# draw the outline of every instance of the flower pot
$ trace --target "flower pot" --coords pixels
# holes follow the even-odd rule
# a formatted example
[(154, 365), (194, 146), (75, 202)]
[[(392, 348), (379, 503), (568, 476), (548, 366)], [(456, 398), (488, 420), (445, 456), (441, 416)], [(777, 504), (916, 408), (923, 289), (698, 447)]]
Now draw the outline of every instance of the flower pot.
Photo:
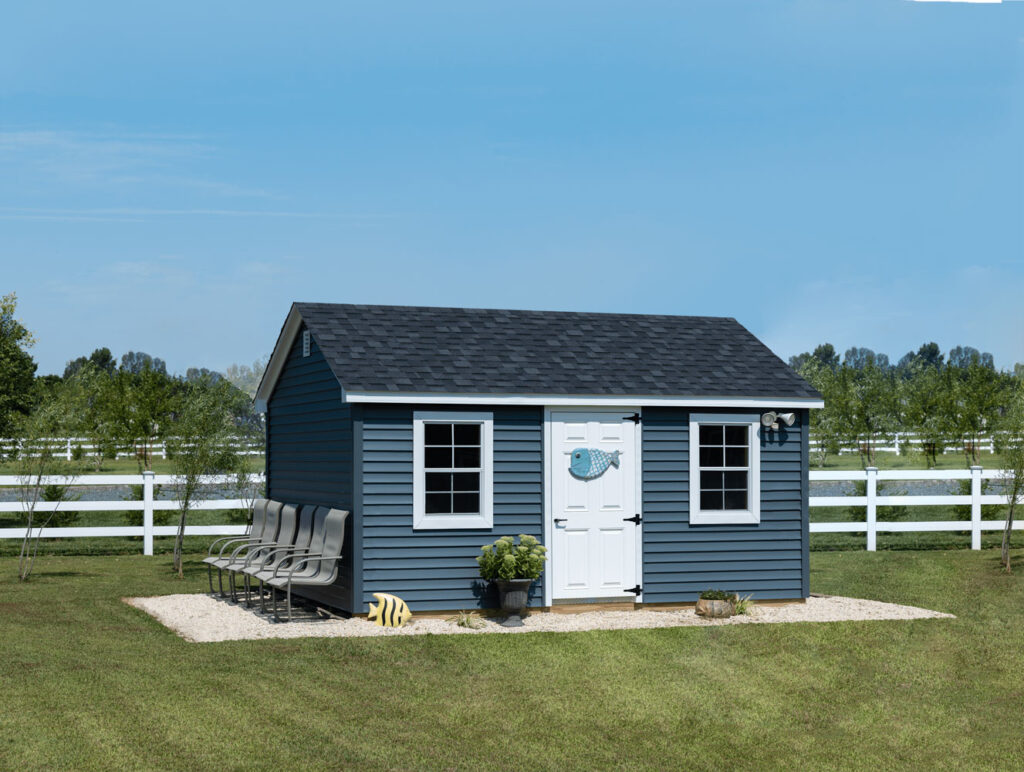
[(507, 615), (505, 621), (501, 623), (503, 626), (516, 627), (524, 625), (521, 617), (523, 609), (527, 606), (529, 588), (533, 584), (533, 579), (516, 579), (512, 580), (495, 580), (499, 595), (500, 607)]
[(720, 600), (698, 599), (696, 606), (696, 614), (702, 616), (713, 618), (727, 618), (733, 616), (735, 612), (735, 607), (732, 602), (724, 600)]

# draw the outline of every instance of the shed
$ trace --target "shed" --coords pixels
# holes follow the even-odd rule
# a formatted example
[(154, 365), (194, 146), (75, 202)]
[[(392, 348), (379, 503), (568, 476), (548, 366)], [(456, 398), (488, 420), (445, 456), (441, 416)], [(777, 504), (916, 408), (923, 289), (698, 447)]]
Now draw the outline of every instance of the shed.
[[(529, 598), (532, 607), (601, 602), (662, 605), (694, 603), (702, 590), (712, 587), (754, 595), (755, 600), (800, 600), (809, 595), (808, 536), (808, 410), (823, 406), (822, 397), (734, 318), (298, 303), (291, 306), (257, 394), (257, 408), (266, 415), (268, 497), (297, 504), (319, 504), (350, 510), (341, 572), (335, 585), (309, 597), (346, 613), (364, 613), (375, 592), (398, 594), (417, 612), (493, 607), (497, 602), (477, 575), (479, 547), (503, 535), (532, 534), (549, 547), (549, 563)], [(772, 427), (761, 424), (768, 411), (787, 414)]]

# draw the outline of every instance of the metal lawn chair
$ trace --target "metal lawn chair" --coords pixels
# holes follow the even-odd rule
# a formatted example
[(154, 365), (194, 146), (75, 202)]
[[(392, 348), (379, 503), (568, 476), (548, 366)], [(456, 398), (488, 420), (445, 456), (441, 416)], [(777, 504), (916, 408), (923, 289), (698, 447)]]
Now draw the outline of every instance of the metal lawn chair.
[[(309, 553), (315, 532), (322, 529), (326, 508), (306, 504), (300, 509), (294, 542), (289, 546), (279, 546), (258, 558), (254, 556), (246, 561), (246, 565), (241, 570), (245, 592), (245, 606), (250, 606), (252, 580), (257, 580), (260, 585), (260, 601), (261, 611), (265, 610), (262, 584), (265, 579), (270, 578), (280, 564)], [(317, 514), (324, 509), (324, 516), (317, 518)]]
[(220, 567), (218, 563), (225, 560), (231, 552), (239, 545), (246, 545), (260, 542), (263, 538), (267, 521), (268, 509), (273, 506), (279, 511), (281, 505), (263, 498), (254, 500), (252, 522), (247, 534), (241, 537), (229, 536), (216, 539), (209, 547), (208, 555), (203, 561), (208, 567), (208, 575), (210, 594), (214, 593), (212, 582), (212, 568), (218, 568), (218, 575), (220, 594), (224, 596)]
[(292, 604), (291, 599), (293, 586), (329, 586), (337, 579), (344, 541), (345, 525), (349, 512), (344, 510), (330, 509), (324, 520), (322, 548), (317, 552), (312, 551), (308, 554), (293, 561), (286, 567), (278, 566), (273, 575), (263, 583), (270, 588), (275, 621), (281, 621), (278, 610), (276, 590), (285, 588), (287, 600), (287, 620), (292, 621)]
[(222, 569), (228, 573), (230, 595), (233, 602), (238, 602), (235, 578), (251, 561), (258, 561), (264, 558), (272, 551), (279, 548), (291, 546), (294, 542), (298, 518), (298, 508), (294, 505), (286, 504), (281, 507), (278, 528), (273, 540), (267, 538), (261, 543), (241, 547), (232, 554), (232, 562)]

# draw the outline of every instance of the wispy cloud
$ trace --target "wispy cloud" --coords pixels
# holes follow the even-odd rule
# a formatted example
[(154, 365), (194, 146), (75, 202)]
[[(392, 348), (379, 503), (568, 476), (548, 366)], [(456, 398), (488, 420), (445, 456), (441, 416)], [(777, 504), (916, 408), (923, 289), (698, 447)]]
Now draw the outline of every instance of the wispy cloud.
[(278, 210), (198, 208), (172, 209), (124, 207), (86, 209), (6, 207), (0, 206), (0, 219), (15, 220), (96, 221), (140, 221), (151, 218), (164, 217), (233, 217), (302, 218), (348, 220), (354, 222), (375, 220), (380, 216), (321, 212), (284, 211)]

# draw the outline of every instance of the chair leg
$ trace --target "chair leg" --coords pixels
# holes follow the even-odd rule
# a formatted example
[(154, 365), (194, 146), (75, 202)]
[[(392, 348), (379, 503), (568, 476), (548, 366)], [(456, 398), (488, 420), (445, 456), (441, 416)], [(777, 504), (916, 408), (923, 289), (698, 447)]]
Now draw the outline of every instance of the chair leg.
[(280, 616), (279, 616), (277, 599), (276, 590), (272, 585), (270, 591), (272, 602), (273, 614), (275, 622), (280, 622)]
[(231, 599), (232, 603), (237, 603), (238, 601), (236, 592), (235, 581), (235, 572), (230, 570), (229, 575), (229, 583)]
[(243, 575), (244, 597), (244, 603), (246, 608), (251, 608), (250, 595), (250, 587), (249, 574)]
[(214, 592), (212, 581), (212, 565), (208, 563), (208, 577), (210, 592), (213, 596)]
[(265, 598), (265, 590), (264, 583), (261, 578), (259, 581), (260, 607), (260, 613), (266, 613)]
[(291, 584), (289, 580), (287, 587), (287, 619), (289, 623), (292, 621), (292, 612), (291, 589)]
[(220, 597), (224, 599), (225, 595), (223, 585), (223, 570), (220, 568), (218, 568), (218, 584)]

